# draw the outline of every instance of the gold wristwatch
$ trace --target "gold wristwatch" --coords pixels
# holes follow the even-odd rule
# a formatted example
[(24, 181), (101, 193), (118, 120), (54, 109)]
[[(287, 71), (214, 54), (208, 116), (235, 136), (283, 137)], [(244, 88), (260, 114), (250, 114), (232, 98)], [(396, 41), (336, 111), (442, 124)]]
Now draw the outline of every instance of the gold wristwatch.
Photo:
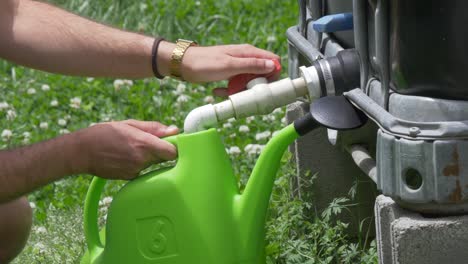
[(193, 41), (181, 39), (177, 39), (176, 46), (173, 51), (171, 57), (170, 68), (170, 72), (171, 76), (177, 78), (182, 79), (181, 68), (182, 60), (184, 55), (186, 51), (190, 46), (194, 46), (198, 44), (197, 43)]

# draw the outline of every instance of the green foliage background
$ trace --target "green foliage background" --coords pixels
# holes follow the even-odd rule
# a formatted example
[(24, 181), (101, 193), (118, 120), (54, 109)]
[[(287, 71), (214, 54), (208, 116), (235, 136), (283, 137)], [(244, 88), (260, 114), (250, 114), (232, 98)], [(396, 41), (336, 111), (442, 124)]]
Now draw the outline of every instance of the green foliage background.
[[(222, 82), (206, 85), (181, 84), (174, 80), (159, 81), (155, 79), (135, 80), (131, 83), (116, 87), (112, 79), (92, 79), (60, 76), (28, 69), (6, 62), (0, 62), (0, 102), (8, 102), (8, 107), (0, 110), (0, 130), (11, 130), (12, 136), (1, 139), (1, 148), (10, 148), (55, 137), (65, 132), (87, 127), (91, 124), (103, 121), (129, 119), (154, 120), (182, 127), (184, 118), (190, 110), (205, 103), (213, 88), (226, 84)], [(287, 71), (287, 48), (285, 30), (296, 23), (298, 10), (296, 1), (263, 0), (209, 0), (205, 1), (181, 0), (140, 1), (122, 0), (53, 0), (52, 3), (79, 14), (116, 27), (151, 35), (160, 35), (171, 41), (181, 38), (197, 40), (201, 45), (248, 43), (281, 54), (284, 78)], [(292, 196), (288, 179), (296, 173), (289, 161), (291, 156), (285, 155), (281, 172), (277, 180), (272, 199), (267, 237), (267, 253), (269, 263), (377, 263), (375, 245), (351, 241), (346, 235), (347, 224), (333, 221), (331, 216), (341, 213), (349, 199), (338, 199), (323, 216), (314, 214), (311, 199), (300, 200)], [(30, 195), (30, 200), (34, 205), (34, 226), (27, 247), (14, 263), (78, 263), (85, 249), (81, 217), (85, 194), (91, 177), (87, 175), (76, 175), (48, 185)], [(231, 122), (220, 128), (227, 148), (238, 146), (241, 152), (231, 156), (241, 187), (245, 182), (259, 154), (245, 149), (248, 144), (265, 144), (268, 138), (256, 140), (255, 136), (260, 133), (273, 132), (284, 126), (284, 109), (267, 116)], [(110, 195), (120, 188), (122, 182), (114, 181), (107, 187), (106, 196)], [(80, 98), (81, 104), (77, 109), (70, 106), (72, 98)], [(242, 125), (249, 126), (249, 131), (238, 129)], [(312, 184), (313, 176), (304, 180)], [(43, 85), (48, 85), (50, 90), (43, 91)], [(53, 100), (57, 100), (58, 106), (50, 105)], [(185, 90), (183, 99), (178, 91)], [(47, 128), (39, 125), (47, 122)], [(107, 209), (103, 206), (103, 216)]]

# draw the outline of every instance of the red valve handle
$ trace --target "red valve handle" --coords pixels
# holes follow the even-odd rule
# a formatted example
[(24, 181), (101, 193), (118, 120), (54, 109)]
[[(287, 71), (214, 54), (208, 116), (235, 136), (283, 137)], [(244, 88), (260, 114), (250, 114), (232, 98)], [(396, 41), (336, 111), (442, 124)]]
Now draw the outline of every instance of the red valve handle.
[(275, 65), (275, 69), (271, 72), (267, 74), (243, 74), (237, 75), (231, 78), (228, 83), (227, 91), (228, 95), (231, 95), (242, 91), (246, 89), (247, 83), (256, 78), (263, 77), (267, 78), (269, 82), (278, 79), (281, 71), (281, 66), (280, 62), (276, 59), (272, 59)]

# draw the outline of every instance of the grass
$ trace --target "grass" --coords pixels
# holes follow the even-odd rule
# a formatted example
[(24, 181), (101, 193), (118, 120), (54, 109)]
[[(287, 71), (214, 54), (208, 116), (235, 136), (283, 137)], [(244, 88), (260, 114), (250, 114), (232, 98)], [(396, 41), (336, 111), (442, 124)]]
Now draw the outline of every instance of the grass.
[[(0, 62), (0, 102), (5, 102), (9, 105), (0, 104), (1, 148), (10, 148), (47, 139), (103, 121), (129, 119), (154, 120), (182, 127), (184, 117), (192, 109), (213, 99), (209, 97), (211, 89), (225, 83), (209, 84), (205, 86), (186, 84), (173, 80), (160, 81), (153, 79), (138, 80), (131, 83), (107, 79), (92, 79), (60, 76), (27, 69), (7, 62)], [(97, 1), (75, 0), (54, 0), (53, 3), (82, 15), (117, 27), (153, 35), (160, 35), (170, 40), (181, 38), (197, 40), (201, 45), (240, 43), (250, 43), (281, 55), (284, 67), (283, 76), (287, 71), (287, 48), (285, 34), (286, 29), (297, 22), (297, 1), (257, 0), (229, 1), (225, 0), (191, 1), (172, 0), (159, 1), (101, 0)], [(282, 170), (277, 180), (271, 203), (270, 218), (267, 225), (267, 251), (269, 263), (376, 263), (375, 245), (368, 248), (358, 243), (352, 243), (345, 235), (346, 225), (309, 212), (313, 204), (290, 196), (291, 190), (288, 179), (294, 174), (294, 169), (289, 164), (289, 156), (285, 155)], [(69, 177), (40, 189), (30, 195), (30, 200), (34, 205), (34, 227), (27, 247), (14, 263), (78, 263), (85, 247), (82, 225), (82, 205), (91, 178), (88, 174)], [(235, 171), (239, 178), (241, 185), (245, 183), (258, 155), (252, 144), (265, 144), (273, 132), (284, 126), (284, 108), (269, 115), (229, 122), (219, 128), (226, 146), (230, 150)], [(114, 180), (106, 189), (106, 196), (113, 195), (123, 183)], [(339, 214), (341, 210), (334, 210), (332, 214)]]

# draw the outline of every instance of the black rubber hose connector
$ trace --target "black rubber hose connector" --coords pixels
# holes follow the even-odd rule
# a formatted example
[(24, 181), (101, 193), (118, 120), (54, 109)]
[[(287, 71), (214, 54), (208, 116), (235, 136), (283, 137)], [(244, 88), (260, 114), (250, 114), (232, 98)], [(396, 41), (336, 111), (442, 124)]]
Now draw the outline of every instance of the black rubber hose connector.
[(300, 136), (303, 136), (313, 130), (321, 126), (313, 119), (311, 113), (308, 113), (298, 119), (295, 120), (293, 124), (296, 131)]
[(351, 90), (360, 86), (360, 57), (356, 49), (348, 49), (347, 50), (343, 50), (337, 53), (335, 57), (328, 58), (327, 60), (330, 65), (331, 70), (335, 87), (335, 95), (340, 95), (347, 91)]

